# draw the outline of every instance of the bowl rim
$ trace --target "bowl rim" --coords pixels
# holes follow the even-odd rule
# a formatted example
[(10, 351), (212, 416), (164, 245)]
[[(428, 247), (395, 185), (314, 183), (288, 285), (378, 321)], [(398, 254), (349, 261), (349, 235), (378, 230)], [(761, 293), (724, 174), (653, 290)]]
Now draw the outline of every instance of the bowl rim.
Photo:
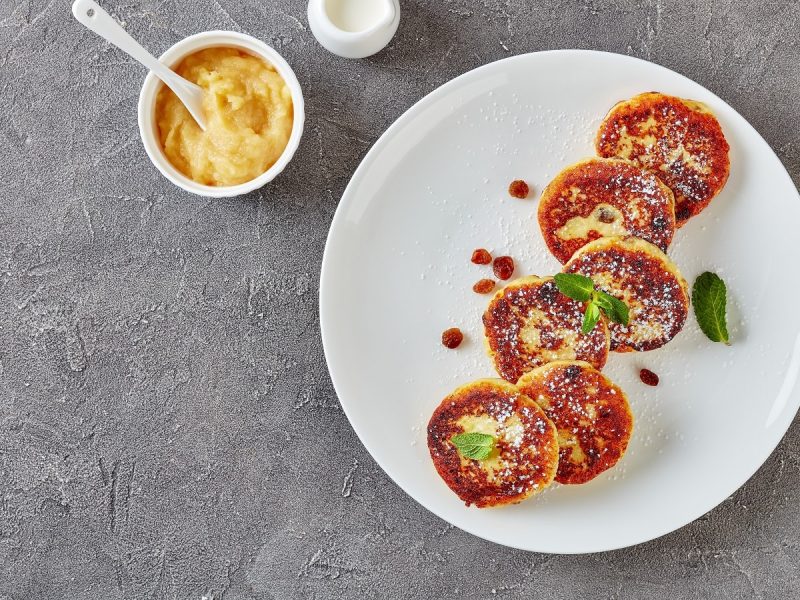
[(197, 183), (176, 169), (165, 155), (156, 131), (155, 114), (155, 101), (162, 82), (151, 72), (147, 74), (139, 95), (137, 113), (140, 136), (146, 152), (154, 166), (172, 183), (188, 192), (207, 197), (218, 198), (238, 196), (260, 188), (282, 172), (297, 150), (303, 132), (305, 117), (303, 92), (296, 75), (284, 58), (272, 47), (248, 34), (231, 31), (212, 30), (191, 35), (170, 46), (158, 59), (171, 67), (190, 54), (210, 47), (232, 47), (242, 49), (262, 58), (274, 66), (289, 88), (293, 104), (293, 121), (291, 134), (284, 150), (276, 162), (266, 171), (250, 181), (231, 186), (213, 186)]
[(326, 7), (329, 0), (321, 0), (317, 2), (310, 2), (308, 6), (308, 12), (314, 12), (319, 24), (324, 28), (323, 34), (328, 38), (337, 41), (352, 43), (367, 41), (369, 37), (381, 30), (387, 30), (392, 29), (392, 35), (387, 42), (385, 42), (381, 48), (385, 47), (393, 37), (399, 23), (400, 15), (400, 7), (399, 0), (386, 0), (388, 4), (392, 5), (394, 11), (391, 20), (387, 23), (378, 22), (365, 29), (357, 31), (351, 31), (343, 29), (334, 23)]

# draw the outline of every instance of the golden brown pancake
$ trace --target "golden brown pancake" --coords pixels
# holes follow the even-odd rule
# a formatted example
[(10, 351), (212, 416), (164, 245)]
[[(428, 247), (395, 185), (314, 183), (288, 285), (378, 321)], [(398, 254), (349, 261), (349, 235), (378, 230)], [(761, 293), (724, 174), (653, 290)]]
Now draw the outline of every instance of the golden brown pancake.
[(595, 158), (582, 161), (563, 170), (543, 191), (538, 210), (538, 218), (543, 237), (553, 255), (562, 263), (567, 262), (574, 252), (589, 242), (604, 236), (622, 236), (633, 235), (646, 240), (666, 251), (672, 239), (675, 229), (674, 201), (672, 192), (655, 174), (625, 160)]
[(599, 156), (624, 158), (653, 171), (673, 191), (675, 198), (675, 211), (678, 227), (703, 210), (726, 183), (730, 171), (729, 147), (718, 120), (703, 103), (649, 91), (619, 103), (612, 108), (600, 126), (596, 140), (596, 148)]
[(608, 355), (609, 339), (607, 326), (602, 319), (588, 335), (581, 332), (585, 304), (571, 299), (560, 293), (551, 277), (543, 278), (531, 276), (518, 279), (496, 293), (483, 316), (487, 349), (500, 376), (513, 383), (525, 372), (553, 360), (572, 359), (585, 360), (600, 369), (604, 366)]
[[(517, 503), (541, 491), (553, 482), (558, 465), (558, 447), (555, 427), (536, 403), (507, 382), (495, 378), (477, 381), (460, 387), (444, 399), (434, 412), (428, 425), (428, 447), (436, 469), (444, 481), (468, 506), (487, 507)], [(454, 435), (473, 432), (489, 434), (495, 437), (495, 447), (485, 460), (475, 460), (463, 457), (451, 441)]]
[(661, 250), (648, 242), (634, 237), (610, 237), (599, 239), (589, 243), (577, 252), (564, 267), (564, 272), (581, 274), (591, 278), (597, 287), (625, 302), (630, 311), (630, 320), (627, 326), (612, 322), (608, 324), (611, 335), (611, 349), (618, 352), (654, 350), (669, 342), (682, 328), (687, 318), (689, 305), (688, 287), (677, 267)]
[(633, 418), (625, 393), (602, 374), (587, 363), (574, 361), (558, 361), (543, 366), (523, 375), (517, 385), (520, 391), (536, 401), (558, 430), (559, 462), (556, 481), (565, 484), (578, 484), (587, 482), (615, 465), (625, 452), (632, 432)]

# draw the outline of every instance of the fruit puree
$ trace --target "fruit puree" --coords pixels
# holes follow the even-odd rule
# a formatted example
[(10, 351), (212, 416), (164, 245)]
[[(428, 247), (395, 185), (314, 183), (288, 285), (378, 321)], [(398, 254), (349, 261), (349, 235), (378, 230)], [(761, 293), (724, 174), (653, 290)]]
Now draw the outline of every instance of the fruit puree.
[(156, 119), (160, 141), (166, 157), (180, 172), (198, 183), (214, 186), (230, 186), (250, 181), (268, 170), (278, 159), (287, 145), (293, 126), (293, 105), (290, 90), (272, 65), (259, 58), (234, 48), (209, 48), (193, 53), (182, 60), (174, 70), (183, 77), (204, 89), (203, 107), (207, 122), (207, 130), (203, 132), (169, 87), (162, 86), (156, 100)]

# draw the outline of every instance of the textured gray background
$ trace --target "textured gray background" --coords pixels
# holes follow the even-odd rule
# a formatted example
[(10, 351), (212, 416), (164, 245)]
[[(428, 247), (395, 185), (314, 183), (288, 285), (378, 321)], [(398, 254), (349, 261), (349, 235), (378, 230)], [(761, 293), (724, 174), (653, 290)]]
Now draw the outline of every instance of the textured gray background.
[(376, 137), (415, 100), (460, 73), (515, 53), (562, 47), (596, 48), (648, 58), (698, 80), (733, 105), (765, 136), (798, 182), (800, 178), (800, 56), (800, 3), (758, 0), (678, 2), (404, 0), (400, 30), (389, 48), (367, 61), (345, 61), (322, 50), (308, 30), (304, 0), (179, 0), (102, 2), (134, 35), (157, 54), (188, 34), (215, 28), (247, 31), (276, 47), (294, 67), (306, 93), (308, 121), (298, 155), (278, 181), (245, 198), (212, 201), (184, 194), (156, 173), (139, 141), (134, 108), (144, 72), (138, 65), (72, 20), (67, 0), (0, 1), (0, 435), (0, 600), (157, 598), (210, 599), (522, 597), (583, 598), (789, 598), (798, 592), (800, 429), (796, 424), (756, 477), (720, 507), (680, 531), (633, 549), (579, 558), (539, 555), (505, 549), (455, 530), (413, 502), (378, 469), (355, 436), (339, 406), (326, 370), (318, 328), (317, 295), (319, 270), (327, 229), (347, 179)]

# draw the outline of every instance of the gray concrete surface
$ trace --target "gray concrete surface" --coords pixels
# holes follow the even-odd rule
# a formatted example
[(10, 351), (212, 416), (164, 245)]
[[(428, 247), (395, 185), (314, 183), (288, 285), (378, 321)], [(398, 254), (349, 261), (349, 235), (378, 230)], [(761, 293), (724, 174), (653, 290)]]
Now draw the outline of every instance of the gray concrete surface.
[(529, 554), (492, 545), (450, 527), (413, 502), (384, 475), (359, 443), (341, 410), (327, 373), (318, 330), (317, 291), (325, 237), (339, 197), (354, 168), (380, 133), (417, 99), (459, 73), (513, 54), (560, 47), (596, 48), (643, 57), (686, 74), (716, 92), (749, 119), (778, 153), (797, 183), (800, 179), (800, 2), (736, 0), (694, 2), (403, 0), (403, 20), (392, 46), (371, 59), (350, 63), (319, 48), (308, 28), (303, 0), (104, 0), (102, 4), (157, 54), (187, 34), (215, 28), (247, 31), (277, 47), (293, 66), (306, 91), (308, 121), (297, 159), (277, 182), (243, 199), (209, 201), (180, 192), (154, 171), (139, 141), (134, 108), (144, 73), (138, 65), (71, 20), (68, 0), (0, 0), (0, 449), (0, 600), (163, 598), (231, 600), (315, 598), (793, 598), (799, 591), (800, 428), (797, 423), (757, 475), (722, 506), (678, 532), (635, 548), (599, 555), (566, 557)]

